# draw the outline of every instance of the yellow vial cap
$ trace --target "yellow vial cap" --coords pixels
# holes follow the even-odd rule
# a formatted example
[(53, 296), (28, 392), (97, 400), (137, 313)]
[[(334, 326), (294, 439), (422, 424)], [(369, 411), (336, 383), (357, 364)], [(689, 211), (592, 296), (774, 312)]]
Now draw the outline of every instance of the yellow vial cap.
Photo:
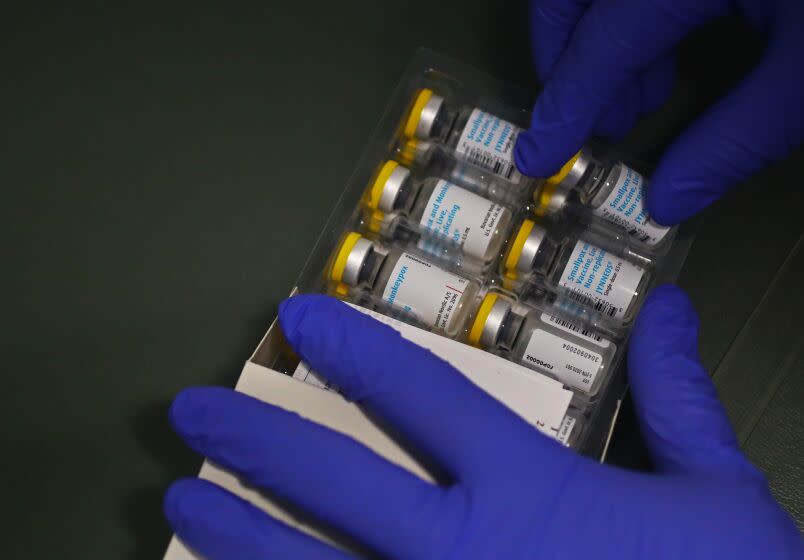
[(477, 314), (469, 333), (468, 338), (468, 342), (475, 347), (479, 347), (481, 337), (485, 324), (492, 309), (497, 300), (498, 296), (496, 293), (490, 293), (485, 296), (478, 309)]
[(550, 177), (546, 179), (546, 184), (556, 186), (559, 184), (567, 177), (581, 154), (580, 150), (566, 163), (562, 167), (557, 173)]
[(349, 232), (342, 241), (335, 258), (329, 275), (332, 281), (340, 283), (343, 279), (343, 275), (349, 256), (355, 245), (362, 237), (361, 235), (355, 232)]
[(387, 182), (399, 164), (393, 160), (388, 160), (382, 166), (376, 176), (369, 191), (367, 206), (372, 209), (377, 209), (379, 206), (383, 191)]
[(413, 165), (416, 157), (416, 151), (420, 143), (417, 139), (409, 138), (399, 150), (397, 158), (402, 164), (409, 167)]
[(433, 91), (428, 88), (423, 88), (417, 92), (416, 96), (404, 127), (404, 135), (409, 138), (415, 137), (417, 128), (420, 120), (422, 111), (427, 103), (433, 95)]
[(546, 214), (546, 210), (549, 206), (554, 193), (557, 187), (557, 183), (546, 182), (541, 186), (543, 187), (534, 193), (534, 201), (535, 203), (534, 212), (538, 217), (542, 217)]
[(367, 229), (373, 233), (378, 233), (381, 231), (383, 223), (386, 217), (386, 214), (379, 210), (373, 210), (369, 215), (367, 219)]
[(526, 219), (523, 222), (515, 236), (513, 238), (504, 261), (505, 277), (514, 280), (517, 278), (517, 265), (523, 250), (525, 243), (534, 227), (536, 223), (532, 220)]

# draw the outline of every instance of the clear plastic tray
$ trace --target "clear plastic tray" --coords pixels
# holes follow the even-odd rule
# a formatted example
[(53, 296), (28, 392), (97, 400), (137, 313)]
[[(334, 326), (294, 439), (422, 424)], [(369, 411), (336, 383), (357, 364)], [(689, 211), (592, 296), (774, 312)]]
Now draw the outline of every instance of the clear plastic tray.
[[(543, 340), (553, 340), (563, 332), (570, 343), (605, 339), (617, 348), (608, 359), (606, 376), (590, 392), (576, 388), (567, 423), (575, 426), (566, 436), (569, 446), (591, 456), (602, 457), (627, 383), (623, 357), (633, 319), (648, 289), (676, 278), (691, 243), (690, 229), (672, 229), (656, 247), (644, 242), (644, 231), (634, 236), (582, 207), (576, 212), (571, 205), (550, 209), (557, 189), (547, 181), (520, 176), (500, 162), (454, 152), (461, 131), (481, 122), (475, 109), (502, 119), (502, 125), (528, 126), (530, 106), (536, 92), (527, 92), (427, 49), (420, 49), (410, 63), (296, 283), (300, 293), (324, 292), (476, 346), (485, 334), (476, 324), (479, 317), (490, 322), (491, 305), (482, 306), (488, 300), (509, 302), (513, 313), (538, 317), (557, 326)], [(472, 287), (468, 296), (461, 295), (449, 321), (439, 314), (442, 328), (436, 328), (432, 317), (398, 305), (384, 293), (391, 285), (396, 268), (381, 264), (360, 283), (342, 251), (345, 243), (354, 245), (355, 233), (372, 243), (374, 256), (380, 259), (399, 259), (400, 253), (428, 262)], [(626, 280), (629, 265), (643, 271), (643, 281), (632, 281), (637, 292), (622, 318), (606, 307), (595, 309), (595, 302), (561, 286), (560, 280), (578, 254), (577, 238), (601, 249), (610, 261), (629, 263), (617, 269)], [(464, 207), (478, 207), (478, 197), (485, 199), (500, 227), (490, 229), (502, 240), (494, 251), (470, 249), (467, 233), (462, 239), (423, 224), (432, 205), (422, 203), (424, 197), (435, 200), (443, 180), (474, 195), (458, 199)], [(521, 262), (523, 224), (527, 219), (544, 229), (557, 244), (564, 240), (564, 263), (542, 273), (518, 273), (512, 263)], [(418, 126), (410, 112), (422, 111), (422, 90), (442, 96), (458, 123), (451, 134), (411, 141), (411, 132)], [(650, 169), (612, 148), (596, 142), (583, 153), (603, 154), (607, 160), (621, 162), (647, 178)], [(492, 346), (484, 349), (524, 364), (521, 342), (504, 347)], [(410, 206), (399, 203), (399, 197), (408, 195), (413, 183), (422, 195)], [(292, 375), (294, 363), (277, 361), (273, 368)], [(577, 191), (560, 182), (558, 195)], [(540, 365), (541, 373), (563, 379)], [(511, 139), (499, 135), (494, 139), (504, 142)], [(389, 183), (391, 197), (382, 189)]]

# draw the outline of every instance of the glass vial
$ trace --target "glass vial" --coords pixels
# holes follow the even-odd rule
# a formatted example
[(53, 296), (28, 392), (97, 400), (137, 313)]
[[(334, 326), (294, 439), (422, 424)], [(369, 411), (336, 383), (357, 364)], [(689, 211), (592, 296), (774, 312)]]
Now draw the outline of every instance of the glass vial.
[(439, 334), (454, 338), (462, 331), (470, 310), (478, 294), (479, 286), (476, 282), (442, 269), (419, 256), (396, 248), (384, 248), (379, 246), (357, 233), (350, 232), (343, 239), (328, 270), (329, 280), (338, 284), (338, 293), (345, 294), (351, 288), (372, 296), (373, 301), (381, 302), (378, 310), (382, 312), (386, 308), (395, 312), (394, 316), (410, 321)]
[(458, 108), (451, 108), (443, 97), (435, 93), (430, 89), (425, 88), (418, 91), (414, 98), (411, 110), (404, 123), (404, 137), (435, 141), (443, 144), (458, 157), (487, 170), (512, 183), (517, 184), (528, 179), (523, 177), (515, 167), (513, 151), (516, 140), (521, 129), (514, 124), (480, 109), (469, 106)]
[(591, 155), (586, 148), (576, 154), (558, 173), (546, 180), (534, 195), (537, 215), (555, 214), (565, 210), (586, 215), (591, 219), (611, 224), (627, 234), (630, 239), (653, 251), (659, 251), (668, 245), (673, 228), (659, 225), (649, 218), (645, 204), (647, 181), (643, 176), (621, 162), (605, 162)]
[(504, 282), (515, 288), (532, 280), (540, 280), (580, 304), (594, 311), (603, 317), (626, 324), (632, 320), (647, 288), (650, 276), (645, 269), (605, 249), (578, 238), (566, 237), (559, 240), (552, 238), (544, 227), (531, 220), (525, 220), (510, 239), (508, 249), (502, 263)]
[(443, 179), (431, 178), (415, 182), (409, 169), (393, 161), (387, 161), (381, 168), (367, 194), (365, 204), (370, 210), (378, 210), (384, 214), (395, 214), (399, 216), (395, 221), (400, 222), (385, 228), (391, 232), (399, 232), (404, 236), (411, 231), (417, 239), (417, 247), (427, 253), (438, 254), (445, 243), (457, 246), (462, 253), (486, 266), (497, 256), (509, 235), (512, 223), (512, 213), (510, 209), (480, 196)]
[(517, 186), (503, 179), (486, 169), (457, 158), (439, 143), (414, 139), (403, 140), (396, 149), (395, 158), (398, 162), (420, 175), (442, 177), (460, 186), (491, 200), (518, 207), (530, 205), (530, 188), (532, 181), (523, 181)]
[(497, 349), (507, 359), (554, 378), (587, 397), (594, 397), (609, 374), (617, 348), (614, 343), (593, 333), (586, 334), (577, 326), (538, 309), (530, 308), (522, 312), (514, 311), (513, 302), (500, 294), (492, 292), (486, 295), (478, 309), (468, 337), (470, 344), (485, 349)]

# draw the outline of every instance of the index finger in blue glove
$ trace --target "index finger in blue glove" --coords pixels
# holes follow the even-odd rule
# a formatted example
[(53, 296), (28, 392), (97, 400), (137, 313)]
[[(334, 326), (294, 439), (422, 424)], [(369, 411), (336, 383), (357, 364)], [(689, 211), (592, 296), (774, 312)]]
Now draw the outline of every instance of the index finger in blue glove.
[(616, 105), (626, 85), (637, 82), (638, 75), (657, 60), (668, 55), (671, 48), (692, 29), (713, 17), (727, 13), (732, 7), (730, 2), (722, 0), (712, 2), (655, 0), (650, 2), (639, 0), (601, 0), (592, 4), (579, 22), (572, 37), (535, 105), (530, 128), (520, 134), (516, 149), (517, 163), (521, 171), (527, 175), (544, 177), (554, 174), (583, 144), (606, 111)]
[[(615, 140), (623, 137), (641, 114), (655, 110), (668, 97), (675, 74), (673, 57), (665, 57), (654, 62), (634, 78), (623, 85), (615, 103), (603, 112), (593, 128), (595, 133)], [(532, 51), (538, 75), (543, 83), (548, 83), (554, 69), (570, 41), (578, 23), (591, 3), (591, 0), (530, 0), (530, 32)]]
[(679, 288), (669, 285), (656, 287), (648, 296), (635, 322), (628, 353), (629, 378), (636, 410), (645, 440), (657, 468), (666, 472), (693, 472), (713, 474), (717, 476), (739, 476), (758, 477), (758, 473), (741, 452), (735, 435), (706, 370), (698, 360), (697, 344), (698, 320), (690, 302)]
[(804, 22), (804, 3), (795, 0), (781, 3), (776, 19), (773, 39), (761, 62), (732, 92), (721, 100), (679, 137), (664, 155), (655, 172), (647, 196), (647, 206), (652, 217), (660, 224), (673, 225), (698, 212), (721, 196), (733, 185), (786, 155), (804, 139), (804, 73), (790, 69), (800, 66), (804, 43), (801, 27)]
[(566, 460), (571, 453), (556, 453), (555, 443), (542, 436), (523, 420), (472, 383), (450, 365), (430, 352), (404, 339), (393, 329), (333, 298), (317, 295), (301, 295), (286, 300), (280, 305), (279, 320), (288, 342), (312, 367), (337, 385), (346, 397), (360, 403), (398, 429), (407, 441), (436, 461), (458, 480), (471, 482), (501, 476), (489, 469), (489, 458), (511, 456), (525, 446), (544, 451), (545, 469), (551, 468), (550, 462)]

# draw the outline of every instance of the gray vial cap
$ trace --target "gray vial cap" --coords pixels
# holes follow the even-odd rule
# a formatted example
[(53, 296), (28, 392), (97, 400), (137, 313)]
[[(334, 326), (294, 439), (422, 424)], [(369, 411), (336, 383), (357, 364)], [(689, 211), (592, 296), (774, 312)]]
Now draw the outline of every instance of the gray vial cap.
[(384, 184), (380, 199), (378, 203), (378, 209), (387, 213), (393, 211), (396, 199), (402, 187), (410, 175), (410, 170), (404, 166), (398, 165), (392, 172)]
[(422, 139), (426, 139), (430, 138), (433, 126), (439, 111), (444, 103), (444, 97), (433, 94), (428, 100), (421, 111), (420, 116), (415, 133), (416, 137)]
[(562, 182), (553, 191), (546, 209), (548, 213), (556, 213), (560, 211), (565, 207), (570, 190), (570, 187), (566, 186)]
[(352, 286), (357, 285), (359, 279), (359, 275), (364, 262), (373, 248), (373, 244), (370, 240), (360, 237), (350, 252), (343, 270), (342, 279), (344, 283)]
[(517, 272), (522, 273), (527, 273), (532, 272), (534, 263), (540, 247), (547, 234), (546, 229), (540, 225), (535, 224), (530, 233), (526, 239), (516, 265)]
[(581, 150), (578, 157), (567, 176), (562, 180), (559, 186), (567, 189), (571, 189), (578, 185), (578, 184), (584, 175), (591, 162), (590, 157), (586, 155), (584, 151)]
[(497, 339), (502, 328), (506, 317), (511, 309), (511, 304), (508, 300), (498, 297), (491, 309), (484, 324), (479, 341), (481, 348), (490, 348), (495, 346)]

